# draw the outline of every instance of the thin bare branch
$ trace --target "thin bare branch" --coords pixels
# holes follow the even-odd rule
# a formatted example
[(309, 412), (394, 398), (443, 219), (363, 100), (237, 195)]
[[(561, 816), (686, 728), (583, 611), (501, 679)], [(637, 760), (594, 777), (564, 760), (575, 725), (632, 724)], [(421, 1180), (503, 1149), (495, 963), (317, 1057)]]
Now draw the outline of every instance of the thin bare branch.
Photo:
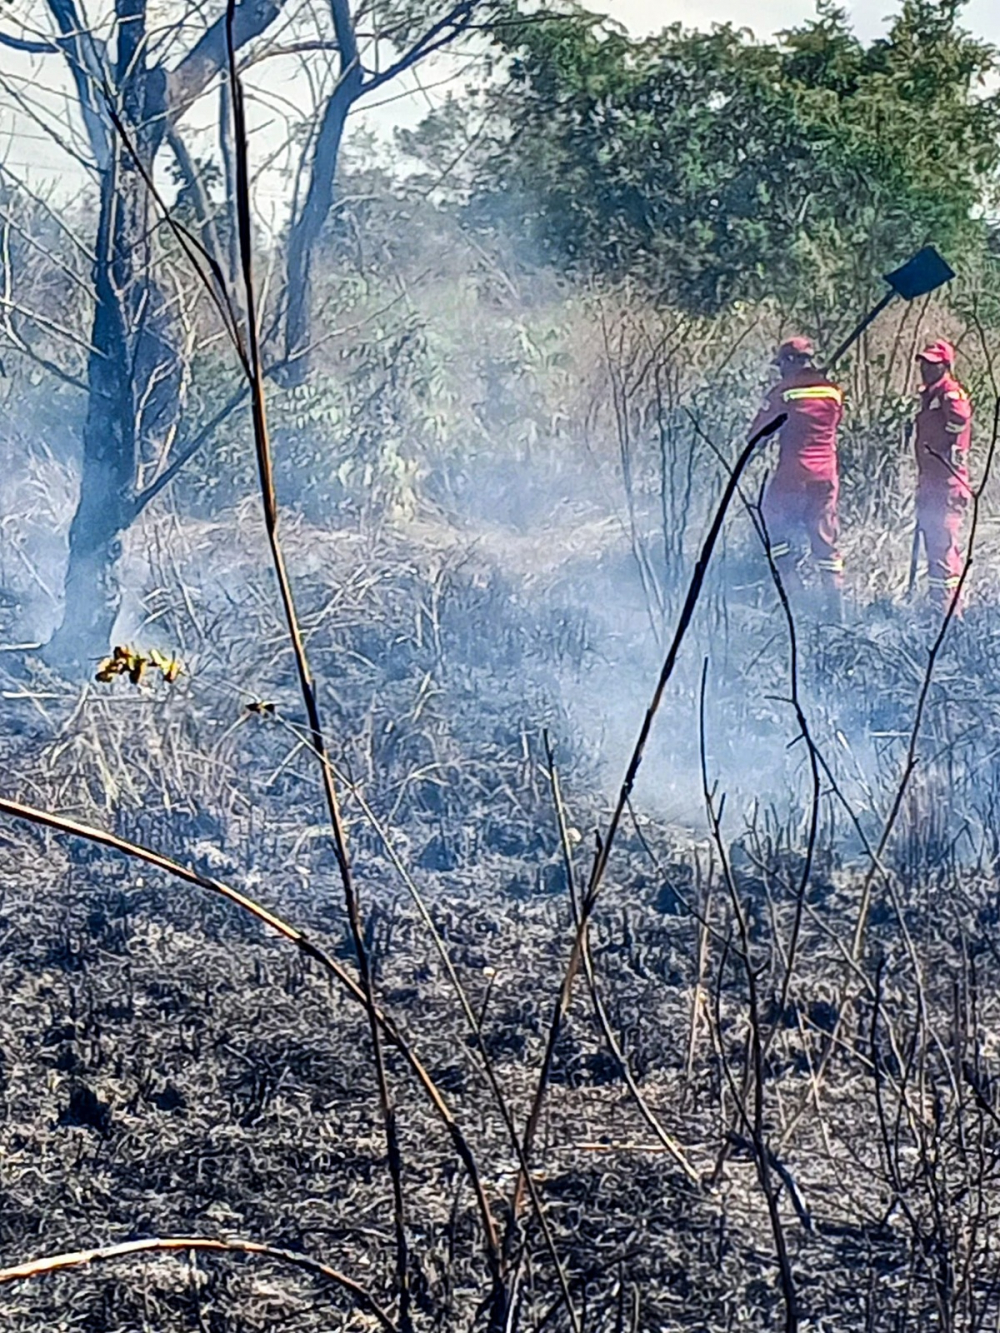
[(397, 1333), (397, 1325), (387, 1311), (358, 1283), (337, 1270), (307, 1255), (262, 1243), (248, 1240), (198, 1237), (152, 1237), (106, 1246), (43, 1256), (0, 1270), (0, 1284), (27, 1280), (71, 1269), (152, 1252), (208, 1252), (242, 1254), (262, 1257), (295, 1267), (331, 1282), (350, 1294), (358, 1305), (367, 1313), (375, 1317), (386, 1333)]

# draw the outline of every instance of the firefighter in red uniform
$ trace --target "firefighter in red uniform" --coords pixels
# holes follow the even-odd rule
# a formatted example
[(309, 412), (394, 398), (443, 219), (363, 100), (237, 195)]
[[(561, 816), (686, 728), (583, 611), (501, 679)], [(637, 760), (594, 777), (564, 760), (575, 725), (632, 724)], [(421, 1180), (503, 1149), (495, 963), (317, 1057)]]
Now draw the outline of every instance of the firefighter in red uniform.
[(772, 554), (784, 585), (792, 596), (802, 592), (796, 565), (797, 540), (803, 531), (808, 538), (823, 592), (822, 612), (838, 623), (842, 617), (843, 561), (839, 549), (837, 432), (843, 413), (843, 391), (813, 366), (814, 348), (809, 338), (795, 337), (780, 344), (773, 363), (779, 371), (779, 382), (771, 389), (749, 432), (751, 436), (781, 412), (788, 416), (780, 431), (778, 464), (763, 498), (762, 513)]
[[(928, 566), (928, 582), (933, 603), (944, 613), (956, 598), (963, 567), (963, 558), (959, 543), (961, 527), (971, 496), (968, 467), (972, 410), (968, 395), (953, 375), (955, 354), (952, 345), (942, 339), (927, 346), (917, 357), (922, 381), (914, 433), (917, 469), (916, 522), (923, 536)], [(955, 614), (961, 614), (956, 603)]]

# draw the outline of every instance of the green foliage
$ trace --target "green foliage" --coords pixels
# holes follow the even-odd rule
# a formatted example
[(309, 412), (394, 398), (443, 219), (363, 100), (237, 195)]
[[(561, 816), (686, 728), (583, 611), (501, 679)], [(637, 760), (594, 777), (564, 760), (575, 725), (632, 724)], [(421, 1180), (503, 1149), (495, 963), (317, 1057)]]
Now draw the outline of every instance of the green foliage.
[(674, 24), (656, 36), (636, 41), (616, 26), (574, 5), (497, 29), (496, 40), (509, 59), (510, 81), (492, 104), (493, 133), (486, 135), (468, 216), (482, 228), (510, 227), (530, 254), (586, 272), (643, 274), (655, 291), (695, 312), (711, 312), (735, 300), (775, 295), (784, 302), (816, 301), (852, 280), (863, 283), (930, 239), (954, 256), (983, 245), (982, 206), (995, 197), (1000, 154), (1000, 98), (982, 85), (998, 69), (994, 51), (959, 27), (960, 0), (906, 0), (886, 35), (867, 46), (852, 32), (844, 12), (821, 0), (816, 19), (762, 44), (729, 24), (694, 33)]
[[(274, 449), (276, 481), (280, 497), (314, 521), (335, 525), (336, 516), (404, 515), (413, 510), (419, 466), (413, 440), (425, 410), (429, 376), (424, 333), (418, 321), (410, 317), (367, 325), (365, 339), (349, 338), (329, 352), (323, 370), (301, 386), (270, 385), (269, 413)], [(179, 479), (184, 507), (207, 517), (255, 492), (255, 463), (249, 436), (249, 417), (245, 407), (234, 412), (219, 428), (212, 447), (192, 460)], [(229, 396), (233, 388), (211, 355), (194, 363), (193, 394), (199, 415), (211, 415)]]

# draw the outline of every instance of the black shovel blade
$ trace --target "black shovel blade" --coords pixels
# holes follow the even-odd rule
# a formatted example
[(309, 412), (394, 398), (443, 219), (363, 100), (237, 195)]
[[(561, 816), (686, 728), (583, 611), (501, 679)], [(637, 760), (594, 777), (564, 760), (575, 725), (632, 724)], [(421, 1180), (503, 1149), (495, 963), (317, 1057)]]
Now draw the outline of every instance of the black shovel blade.
[(903, 265), (885, 276), (885, 280), (899, 296), (908, 301), (924, 295), (952, 280), (957, 275), (933, 246), (927, 245)]

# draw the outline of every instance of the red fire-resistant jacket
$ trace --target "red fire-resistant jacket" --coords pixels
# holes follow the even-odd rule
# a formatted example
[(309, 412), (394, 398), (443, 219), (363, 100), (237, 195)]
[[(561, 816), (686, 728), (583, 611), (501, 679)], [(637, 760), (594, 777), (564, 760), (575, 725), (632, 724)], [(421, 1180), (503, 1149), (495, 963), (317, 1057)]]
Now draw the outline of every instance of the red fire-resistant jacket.
[(971, 437), (971, 404), (965, 391), (952, 376), (946, 374), (935, 383), (921, 390), (915, 425), (915, 446), (918, 474), (917, 501), (971, 495), (967, 463)]
[(818, 370), (803, 368), (784, 378), (770, 390), (750, 429), (748, 438), (779, 413), (787, 413), (787, 419), (780, 432), (779, 458), (774, 480), (781, 485), (815, 481), (837, 482), (837, 432), (843, 413), (843, 392)]

